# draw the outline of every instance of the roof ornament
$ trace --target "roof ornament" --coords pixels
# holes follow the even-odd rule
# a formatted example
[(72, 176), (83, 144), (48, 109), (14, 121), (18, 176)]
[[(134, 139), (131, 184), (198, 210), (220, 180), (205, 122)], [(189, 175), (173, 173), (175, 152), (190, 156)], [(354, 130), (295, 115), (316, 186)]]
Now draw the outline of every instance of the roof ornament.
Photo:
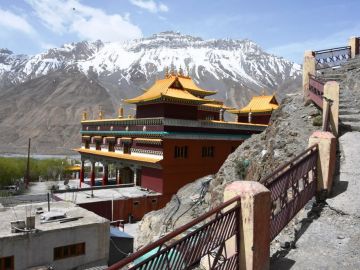
[(169, 77), (169, 69), (167, 65), (165, 68), (165, 79)]
[(173, 76), (177, 75), (174, 73), (176, 72), (173, 62), (171, 64), (171, 68), (170, 72), (172, 76)]
[(123, 118), (124, 116), (124, 110), (123, 106), (120, 106), (119, 110), (118, 111), (118, 118)]
[(98, 119), (101, 120), (104, 118), (104, 113), (102, 109), (102, 107), (100, 104), (99, 106)]
[(190, 78), (190, 70), (189, 65), (186, 65), (187, 75), (188, 78)]
[(183, 76), (184, 75), (183, 70), (181, 64), (178, 71), (178, 75), (181, 76)]
[(82, 114), (82, 121), (84, 121), (88, 120), (88, 113), (85, 109)]

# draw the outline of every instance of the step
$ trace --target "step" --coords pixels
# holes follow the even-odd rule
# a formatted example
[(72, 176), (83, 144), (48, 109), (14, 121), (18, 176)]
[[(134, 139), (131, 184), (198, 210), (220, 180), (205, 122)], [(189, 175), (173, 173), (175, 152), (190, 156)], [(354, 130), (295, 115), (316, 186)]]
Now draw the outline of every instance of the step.
[(340, 116), (345, 115), (354, 115), (358, 114), (360, 118), (360, 110), (353, 109), (349, 108), (350, 109), (341, 109), (339, 110), (339, 114)]
[(344, 128), (348, 128), (352, 130), (353, 131), (360, 131), (360, 123), (354, 124), (355, 123), (346, 122), (342, 122), (342, 125), (346, 127)]
[(340, 120), (343, 122), (350, 122), (348, 123), (352, 122), (350, 123), (356, 122), (360, 122), (360, 115), (347, 115), (345, 116), (339, 116)]

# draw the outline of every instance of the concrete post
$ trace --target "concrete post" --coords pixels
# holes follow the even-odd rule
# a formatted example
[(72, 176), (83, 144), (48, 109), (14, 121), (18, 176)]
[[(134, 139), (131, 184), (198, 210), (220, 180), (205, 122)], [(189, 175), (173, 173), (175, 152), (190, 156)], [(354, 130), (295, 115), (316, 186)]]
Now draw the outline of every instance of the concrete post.
[(309, 140), (309, 147), (318, 143), (319, 151), (317, 166), (318, 167), (317, 174), (317, 178), (318, 184), (317, 188), (318, 192), (324, 192), (327, 197), (330, 193), (332, 188), (334, 171), (335, 171), (336, 157), (336, 137), (330, 132), (319, 131), (315, 131), (311, 136)]
[(84, 174), (85, 172), (84, 167), (84, 163), (86, 163), (82, 160), (81, 159), (80, 173), (80, 177), (79, 175), (80, 181), (80, 188), (82, 185), (83, 182), (84, 184)]
[(93, 160), (91, 163), (91, 173), (90, 184), (91, 186), (95, 186), (95, 170), (96, 170), (95, 166), (95, 162)]
[(359, 50), (359, 48), (360, 38), (355, 37), (351, 37), (349, 41), (349, 45), (351, 48), (351, 58), (353, 58), (360, 53)]
[[(336, 138), (337, 136), (338, 138), (339, 126), (339, 92), (340, 90), (339, 83), (335, 81), (330, 81), (325, 83), (324, 88), (324, 92), (323, 109), (324, 107), (323, 114), (323, 127), (324, 125), (325, 117), (328, 112), (327, 113), (327, 108), (331, 108), (330, 109), (329, 121), (330, 123), (330, 129)], [(332, 105), (329, 107), (327, 105), (328, 101), (325, 99), (329, 99), (332, 100)]]
[(314, 55), (312, 51), (306, 51), (304, 55), (303, 72), (303, 88), (305, 101), (309, 99), (309, 74), (314, 75), (315, 75), (316, 69), (316, 61)]
[(225, 187), (224, 194), (224, 202), (236, 196), (241, 196), (241, 202), (240, 235), (240, 257), (239, 255), (240, 270), (264, 270), (269, 269), (270, 263), (269, 259), (270, 255), (270, 226), (271, 204), (271, 195), (268, 189), (258, 182), (252, 181), (236, 181)]

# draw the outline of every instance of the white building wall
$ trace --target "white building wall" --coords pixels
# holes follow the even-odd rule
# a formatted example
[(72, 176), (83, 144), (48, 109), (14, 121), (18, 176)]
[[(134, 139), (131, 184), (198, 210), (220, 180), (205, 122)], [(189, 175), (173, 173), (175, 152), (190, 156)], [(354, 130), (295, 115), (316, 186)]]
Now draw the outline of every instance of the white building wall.
[[(86, 265), (92, 266), (93, 265), (106, 264), (108, 259), (109, 245), (109, 222), (104, 222), (69, 228), (26, 234), (14, 235), (10, 237), (5, 237), (0, 239), (0, 257), (14, 256), (14, 264), (16, 270), (20, 270), (38, 266), (53, 266), (55, 270), (62, 269), (80, 269)], [(54, 247), (70, 245), (85, 242), (85, 254), (79, 256), (62, 259), (54, 261)]]

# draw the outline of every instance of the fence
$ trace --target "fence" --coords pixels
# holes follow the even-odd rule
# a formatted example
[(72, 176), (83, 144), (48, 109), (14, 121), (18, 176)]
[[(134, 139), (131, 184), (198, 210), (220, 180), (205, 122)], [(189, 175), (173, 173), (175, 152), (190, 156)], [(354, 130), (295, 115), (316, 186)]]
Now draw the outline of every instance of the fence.
[(317, 183), (317, 171), (318, 145), (314, 145), (287, 163), (280, 167), (261, 181), (271, 192), (272, 208), (270, 227), (270, 238), (272, 241), (292, 219), (316, 193)]
[[(121, 261), (109, 267), (109, 270), (121, 269), (138, 270), (168, 270), (172, 269), (181, 270), (192, 269), (200, 264), (201, 260), (206, 260), (211, 270), (234, 270), (239, 268), (239, 251), (240, 235), (239, 231), (240, 217), (240, 197), (235, 197), (189, 223), (172, 232), (155, 242), (143, 248)], [(235, 250), (227, 250), (226, 241), (234, 237), (236, 245)]]
[(344, 46), (346, 47), (341, 47), (323, 50), (315, 51), (313, 52), (316, 62), (316, 70), (318, 70), (333, 67), (338, 66), (346, 61), (351, 58), (351, 47), (349, 46)]
[(309, 74), (309, 97), (318, 107), (322, 108), (323, 106), (323, 101), (324, 87), (324, 83), (320, 78), (316, 77), (313, 75)]

